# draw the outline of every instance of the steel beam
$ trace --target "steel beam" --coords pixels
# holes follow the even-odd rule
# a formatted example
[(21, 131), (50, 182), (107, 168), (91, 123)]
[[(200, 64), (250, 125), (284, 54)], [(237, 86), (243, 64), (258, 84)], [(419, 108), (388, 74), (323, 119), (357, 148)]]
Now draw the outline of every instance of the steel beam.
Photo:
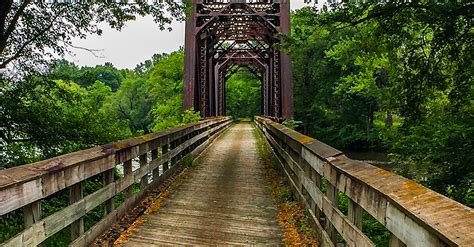
[(234, 68), (245, 67), (258, 76), (262, 83), (262, 104), (261, 108), (262, 114), (278, 117), (293, 118), (292, 74), (291, 61), (289, 56), (273, 48), (276, 43), (280, 42), (276, 36), (278, 32), (290, 34), (290, 5), (289, 0), (263, 0), (259, 1), (237, 0), (231, 0), (223, 2), (210, 0), (198, 1), (194, 0), (191, 14), (187, 21), (186, 32), (184, 91), (184, 108), (193, 108), (201, 112), (202, 117), (207, 117), (225, 114), (225, 83), (231, 73), (236, 73)]

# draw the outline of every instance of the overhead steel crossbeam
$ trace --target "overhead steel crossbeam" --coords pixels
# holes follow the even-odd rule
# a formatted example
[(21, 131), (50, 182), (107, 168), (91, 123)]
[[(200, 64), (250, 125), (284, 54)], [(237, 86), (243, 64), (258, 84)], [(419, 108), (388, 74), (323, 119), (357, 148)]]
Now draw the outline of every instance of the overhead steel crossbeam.
[(277, 36), (278, 33), (289, 33), (289, 17), (290, 11), (289, 0), (194, 0), (192, 13), (186, 24), (185, 73), (185, 108), (193, 108), (201, 113), (202, 117), (225, 115), (225, 83), (230, 76), (243, 67), (262, 81), (262, 115), (288, 118), (293, 118), (292, 83), (291, 62), (289, 56), (274, 48), (280, 41)]

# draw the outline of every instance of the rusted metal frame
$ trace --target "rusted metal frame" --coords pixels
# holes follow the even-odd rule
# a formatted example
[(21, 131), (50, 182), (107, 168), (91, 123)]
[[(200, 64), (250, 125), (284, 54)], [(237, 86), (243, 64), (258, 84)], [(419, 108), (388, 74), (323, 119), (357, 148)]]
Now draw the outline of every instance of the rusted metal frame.
[(280, 86), (281, 82), (280, 77), (280, 55), (278, 51), (274, 50), (273, 63), (273, 73), (272, 71), (273, 77), (273, 93), (272, 91), (273, 97), (273, 103), (272, 101), (273, 109), (273, 116), (277, 117), (281, 116), (280, 111)]
[(262, 80), (262, 76), (261, 72), (262, 72), (260, 68), (256, 69), (257, 68), (252, 68), (252, 66), (250, 65), (241, 65), (242, 68), (246, 68), (249, 72), (256, 76), (260, 81)]
[(263, 49), (259, 49), (258, 47), (253, 46), (251, 42), (249, 41), (247, 42), (250, 47), (255, 51), (260, 58), (265, 60), (266, 58), (265, 54), (266, 55), (268, 56), (268, 52), (266, 48), (262, 46), (261, 47), (261, 43), (257, 42), (260, 47), (260, 48), (264, 48)]
[[(214, 46), (221, 41), (225, 42), (227, 36), (226, 35), (225, 28), (221, 26), (225, 25), (225, 23), (221, 22), (217, 22), (214, 27), (204, 30), (208, 33), (206, 33), (206, 37), (211, 38), (211, 40), (209, 44), (209, 47), (213, 48), (218, 49), (219, 46), (217, 47)], [(223, 44), (219, 45), (222, 46), (222, 45)], [(224, 40), (223, 38), (224, 36)]]
[(207, 96), (208, 98), (207, 91), (207, 59), (206, 44), (204, 41), (204, 43), (200, 45), (199, 64), (199, 69), (198, 73), (199, 75), (200, 93), (200, 106), (201, 116), (204, 118), (210, 116), (208, 111), (207, 100), (208, 102)]
[(229, 68), (226, 72), (226, 77), (225, 77), (227, 81), (234, 73), (236, 73), (239, 69), (239, 65), (235, 65), (235, 64), (230, 67)]
[(264, 64), (265, 73), (264, 74), (264, 81), (262, 82), (263, 86), (262, 92), (263, 96), (262, 98), (263, 102), (263, 109), (262, 114), (268, 116), (269, 114), (269, 100), (268, 98), (269, 94), (269, 90), (270, 84), (269, 86), (270, 80), (270, 75), (269, 68), (268, 64)]
[[(244, 63), (240, 64), (241, 63), (234, 64), (225, 70), (226, 75), (225, 79), (227, 80), (231, 75), (237, 72), (242, 68), (246, 69), (247, 70), (251, 73), (255, 75), (258, 79), (262, 81), (263, 79), (264, 68), (258, 65), (260, 65), (259, 63), (255, 63), (255, 61), (251, 61), (251, 62)], [(253, 66), (257, 67), (255, 68), (251, 67)]]
[[(276, 32), (271, 32), (274, 33), (270, 36), (266, 35), (264, 35), (268, 33), (267, 27), (265, 27), (262, 23), (258, 22), (256, 22), (258, 26), (263, 27), (265, 31), (266, 32), (259, 32), (256, 30), (250, 30), (249, 34), (251, 34), (255, 35), (261, 39), (253, 39), (254, 40), (259, 41), (257, 40), (262, 40), (268, 44), (270, 44), (274, 43), (274, 39), (273, 36), (275, 33)], [(270, 38), (271, 37), (273, 38)]]
[(269, 86), (268, 91), (268, 115), (266, 116), (274, 116), (274, 109), (273, 105), (274, 101), (274, 93), (273, 95), (274, 88), (273, 90), (274, 84), (275, 82), (273, 72), (274, 74), (274, 67), (275, 65), (273, 55), (275, 54), (272, 52), (269, 58), (269, 72), (268, 83)]
[(223, 57), (226, 56), (226, 55), (228, 52), (229, 51), (233, 48), (234, 48), (237, 43), (233, 42), (229, 47), (223, 50), (223, 51), (216, 60), (218, 61), (222, 60)]
[[(198, 34), (208, 26), (218, 19), (216, 16), (212, 16), (208, 14), (206, 15), (207, 14), (202, 15), (198, 13), (196, 13), (197, 8), (197, 4), (196, 6), (192, 12), (195, 13), (196, 17), (202, 18), (209, 17), (210, 19), (202, 25), (199, 28), (198, 26), (197, 32)], [(224, 14), (225, 10), (229, 9), (230, 7), (230, 5), (227, 5), (218, 12)], [(201, 4), (201, 6), (203, 6), (204, 7), (206, 5)]]
[[(248, 64), (252, 64), (260, 69), (260, 70), (262, 74), (261, 78), (262, 88), (261, 92), (264, 96), (266, 93), (265, 92), (268, 88), (267, 84), (266, 86), (268, 74), (268, 66), (264, 63), (258, 59), (253, 58), (255, 59), (251, 59), (251, 61), (247, 61)], [(224, 79), (224, 85), (230, 75), (231, 74), (237, 70), (238, 70), (238, 66), (235, 64), (229, 59), (224, 62), (223, 63), (220, 67), (221, 70), (226, 71), (228, 71), (224, 73), (228, 74)], [(266, 99), (266, 95), (262, 99), (261, 113), (264, 114), (266, 108), (267, 109), (268, 108), (264, 99)], [(223, 85), (224, 89), (225, 91), (225, 85), (224, 87)], [(235, 68), (237, 69), (232, 69)]]
[(212, 51), (211, 51), (208, 56), (208, 69), (207, 74), (208, 72), (209, 90), (209, 98), (210, 116), (217, 116), (216, 93), (217, 87), (216, 83), (214, 69), (215, 71), (215, 62), (213, 56)]
[(258, 16), (256, 17), (262, 20), (264, 24), (269, 24), (266, 26), (268, 29), (268, 31), (274, 31), (273, 34), (276, 34), (276, 30), (278, 30), (277, 26), (276, 26), (272, 23), (266, 18), (262, 16)]
[(226, 114), (225, 101), (225, 94), (226, 88), (225, 90), (224, 72), (220, 69), (218, 70), (219, 86), (219, 102), (220, 110), (219, 114), (223, 116)]
[[(196, 34), (198, 35), (210, 25), (212, 25), (216, 20), (217, 22), (217, 17), (215, 16), (211, 17), (210, 16), (209, 20), (208, 20), (202, 25), (196, 28)], [(204, 17), (202, 16), (198, 16), (200, 15), (196, 14), (196, 17)]]
[[(293, 109), (293, 83), (292, 66), (291, 59), (289, 55), (281, 51), (280, 61), (281, 71), (281, 96), (282, 112), (281, 117), (288, 119), (292, 119), (294, 114)], [(280, 23), (279, 30), (281, 33), (289, 35), (291, 33), (290, 26), (290, 1), (282, 0), (280, 3)]]
[[(257, 32), (253, 29), (249, 29), (253, 32), (252, 33), (256, 34), (262, 38), (264, 39), (268, 38), (266, 36), (261, 34), (262, 33)], [(262, 26), (264, 28), (262, 29), (267, 29), (269, 27), (264, 27), (266, 26), (261, 24), (261, 23), (254, 20), (253, 19), (251, 23), (256, 23), (258, 26)], [(230, 22), (234, 22), (232, 23), (236, 22), (231, 20), (233, 19), (231, 17), (228, 21), (221, 20), (224, 24), (222, 25), (225, 25)], [(277, 33), (276, 32), (276, 29), (274, 28), (273, 34)], [(230, 33), (227, 31), (229, 31), (227, 27), (226, 29), (226, 33)], [(214, 28), (216, 29), (216, 33), (218, 31), (217, 29), (219, 28), (215, 27)], [(271, 42), (270, 40), (266, 40), (267, 42)], [(232, 25), (227, 26), (230, 27), (232, 27)], [(236, 33), (232, 33), (230, 34), (234, 34)], [(229, 36), (226, 37), (229, 38)]]
[(222, 101), (221, 103), (222, 97), (222, 92), (221, 94), (222, 86), (221, 76), (220, 74), (221, 72), (219, 68), (220, 67), (218, 63), (217, 62), (214, 66), (213, 73), (214, 73), (215, 89), (215, 103), (216, 115), (218, 116), (222, 116), (221, 109)]
[(222, 39), (223, 36), (225, 36), (225, 33), (219, 33), (221, 34), (216, 34), (214, 39), (211, 43), (210, 46), (214, 48), (216, 51), (217, 52), (223, 51), (225, 48), (221, 47), (226, 43), (225, 39)]
[[(228, 13), (230, 14), (220, 13), (211, 13), (207, 14), (197, 14), (198, 17), (218, 17), (222, 16), (227, 17), (234, 17), (235, 15), (236, 14)], [(270, 14), (262, 12), (258, 12), (256, 13), (251, 13), (243, 14), (241, 15), (250, 16), (256, 16), (273, 17), (279, 17), (279, 14)]]
[(197, 98), (196, 92), (197, 68), (197, 50), (196, 27), (196, 14), (195, 12), (197, 5), (195, 1), (193, 1), (192, 6), (193, 10), (189, 18), (186, 22), (185, 33), (184, 75), (184, 83), (183, 87), (184, 95), (183, 103), (184, 105), (184, 109), (192, 109), (197, 110), (196, 104)]
[[(276, 29), (276, 26), (268, 20), (267, 16), (260, 15), (256, 15), (254, 16), (259, 17), (273, 28)], [(255, 13), (256, 12), (255, 9), (250, 6), (250, 5), (247, 4), (245, 5), (249, 7), (248, 10)], [(279, 14), (271, 15), (267, 15), (269, 16), (278, 17), (280, 16), (280, 12)]]
[[(198, 95), (201, 107), (200, 107), (204, 117), (217, 114), (220, 110), (219, 101), (219, 90), (218, 73), (210, 71), (221, 60), (224, 55), (229, 53), (231, 49), (219, 50), (220, 46), (226, 42), (220, 41), (225, 37), (239, 39), (244, 39), (250, 49), (254, 50), (256, 55), (265, 60), (272, 44), (279, 41), (272, 37), (278, 32), (274, 22), (281, 16), (281, 5), (268, 4), (268, 6), (243, 4), (235, 5), (227, 3), (209, 7), (212, 13), (198, 13), (200, 25), (199, 33), (206, 32), (208, 37), (213, 41), (206, 40), (208, 47), (206, 59), (204, 59), (205, 50), (200, 52), (200, 64), (198, 72), (200, 78), (200, 92), (208, 91)], [(264, 96), (262, 101), (268, 98), (271, 103), (273, 112), (269, 115), (280, 116), (282, 112), (281, 81), (280, 75), (275, 75), (271, 77), (260, 76), (263, 83), (273, 89), (272, 95), (269, 97)], [(280, 63), (280, 54), (276, 54), (277, 50), (271, 49), (274, 58), (273, 62)], [(281, 73), (281, 66), (273, 64), (271, 69), (271, 73)], [(219, 57), (213, 61), (211, 57), (215, 52), (219, 52)], [(261, 15), (263, 9), (267, 12), (270, 8), (273, 14)], [(247, 40), (255, 40), (258, 48)], [(262, 39), (270, 47), (266, 47), (262, 43)], [(242, 31), (235, 27), (245, 27)], [(262, 106), (264, 112), (267, 106)], [(280, 11), (276, 8), (280, 5)], [(212, 47), (208, 46), (211, 41)], [(203, 75), (205, 70), (207, 75)], [(214, 46), (220, 42), (220, 45)]]

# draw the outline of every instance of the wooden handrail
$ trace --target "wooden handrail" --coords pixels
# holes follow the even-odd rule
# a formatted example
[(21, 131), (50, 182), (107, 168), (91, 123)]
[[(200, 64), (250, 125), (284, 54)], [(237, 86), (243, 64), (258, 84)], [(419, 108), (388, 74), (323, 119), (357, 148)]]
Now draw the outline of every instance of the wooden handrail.
[[(197, 154), (230, 125), (233, 120), (229, 116), (208, 119), (192, 124), (151, 134), (64, 155), (35, 163), (16, 167), (0, 171), (0, 216), (22, 208), (25, 216), (25, 230), (1, 245), (8, 246), (36, 246), (65, 227), (71, 225), (72, 245), (79, 246), (85, 246), (93, 242), (96, 237), (111, 226), (131, 208), (139, 202), (150, 188), (155, 187), (172, 175), (183, 161)], [(63, 209), (41, 220), (41, 200), (66, 188), (70, 191), (70, 205)], [(107, 215), (85, 233), (82, 218), (87, 213), (105, 202)], [(103, 174), (104, 187), (83, 198), (82, 183), (86, 179)], [(127, 192), (125, 202), (114, 210), (113, 197), (123, 191)], [(114, 170), (117, 165), (124, 165), (124, 177), (114, 181)], [(133, 195), (131, 186), (136, 183), (140, 183), (140, 191)], [(140, 160), (138, 169), (132, 170), (132, 160), (138, 158)], [(148, 161), (148, 153), (153, 158)]]
[[(336, 242), (336, 232), (340, 234), (349, 246), (375, 246), (362, 231), (362, 215), (364, 211), (371, 215), (391, 232), (390, 246), (468, 246), (474, 244), (474, 211), (470, 208), (431, 190), (413, 181), (373, 166), (367, 163), (349, 159), (340, 151), (310, 137), (304, 135), (264, 117), (257, 117), (255, 122), (278, 157), (295, 193), (306, 207), (319, 231), (320, 238), (323, 246), (334, 246)], [(349, 201), (348, 215), (344, 215), (338, 208), (338, 193), (343, 193), (348, 197)], [(322, 192), (322, 181), (326, 181), (326, 193)], [(321, 211), (325, 216), (325, 222), (321, 224)]]

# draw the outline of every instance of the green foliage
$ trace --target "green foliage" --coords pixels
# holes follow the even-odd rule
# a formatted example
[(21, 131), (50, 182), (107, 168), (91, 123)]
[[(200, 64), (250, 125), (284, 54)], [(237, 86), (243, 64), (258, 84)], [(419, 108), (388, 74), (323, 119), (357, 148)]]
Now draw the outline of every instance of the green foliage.
[[(61, 154), (79, 150), (150, 132), (191, 123), (200, 120), (200, 114), (191, 110), (183, 111), (183, 51), (178, 51), (171, 54), (154, 55), (153, 60), (133, 71), (116, 69), (110, 63), (103, 66), (79, 68), (72, 63), (63, 60), (55, 62), (51, 69), (42, 75), (34, 74), (20, 81), (2, 79), (0, 95), (0, 152), (0, 169), (33, 162)], [(24, 229), (21, 212), (15, 212), (0, 217), (0, 229), (8, 229), (0, 231), (0, 242), (10, 238)], [(47, 217), (69, 205), (68, 191), (62, 191), (42, 200), (42, 216)], [(66, 228), (46, 240), (44, 244), (48, 246), (67, 246), (70, 242), (70, 229)], [(104, 216), (104, 205), (100, 205), (84, 216), (85, 230), (89, 229)], [(103, 187), (102, 177), (93, 177), (83, 182), (85, 196)], [(114, 198), (117, 206), (124, 201), (124, 194), (121, 193)], [(138, 183), (134, 188), (138, 191)], [(192, 164), (189, 160), (185, 164)]]
[(439, 3), (424, 1), (407, 2), (395, 1), (384, 3), (376, 1), (334, 5), (331, 10), (318, 10), (314, 8), (304, 8), (293, 13), (292, 20), (292, 35), (282, 37), (287, 45), (281, 47), (292, 55), (294, 66), (295, 118), (303, 121), (308, 134), (343, 149), (385, 149), (392, 153), (391, 158), (402, 165), (399, 172), (463, 203), (472, 206), (473, 196), (473, 145), (474, 87), (472, 83), (474, 67), (472, 61), (474, 38), (472, 26), (472, 12), (466, 3), (458, 1)]
[(97, 81), (103, 82), (106, 85), (112, 89), (112, 91), (116, 91), (122, 82), (124, 78), (124, 76), (121, 71), (117, 70), (111, 63), (106, 63), (103, 65), (98, 65), (94, 67), (85, 67), (79, 68), (74, 64), (68, 61), (64, 60), (58, 60), (53, 64), (51, 74), (51, 78), (64, 80), (73, 81), (78, 84), (82, 87), (87, 87), (96, 82)]
[(376, 246), (388, 247), (389, 245), (390, 231), (388, 231), (385, 227), (369, 214), (365, 212), (364, 213), (362, 219), (362, 230), (365, 235), (369, 237), (370, 240), (374, 242)]
[(192, 123), (197, 122), (201, 119), (200, 112), (195, 112), (194, 110), (190, 109), (186, 109), (183, 114), (183, 118), (182, 123), (184, 124), (188, 124)]
[(20, 209), (7, 214), (0, 216), (0, 229), (2, 229), (0, 232), (0, 243), (2, 243), (7, 240), (13, 237), (24, 229), (23, 217), (22, 210)]
[(155, 64), (148, 74), (147, 86), (151, 96), (154, 100), (155, 103), (151, 110), (150, 114), (153, 118), (153, 122), (150, 125), (153, 131), (157, 131), (181, 125), (183, 118), (183, 87), (184, 65), (184, 54), (182, 50), (168, 55), (162, 55), (160, 59)]
[(291, 119), (289, 120), (285, 120), (282, 124), (287, 127), (291, 129), (294, 129), (300, 126), (301, 123), (302, 125), (302, 121), (299, 121)]
[(261, 83), (259, 79), (245, 69), (241, 69), (231, 76), (226, 82), (226, 115), (232, 116), (236, 118), (250, 118), (261, 114), (260, 106), (261, 102)]
[(112, 141), (129, 136), (129, 132), (120, 121), (116, 121), (111, 115), (100, 108), (110, 93), (110, 88), (98, 82), (86, 89), (81, 87), (73, 82), (60, 80), (51, 81), (48, 77), (35, 75), (18, 84), (4, 82), (5, 87), (0, 102), (0, 106), (3, 110), (0, 121), (4, 127), (1, 132), (6, 154), (3, 158), (6, 159), (3, 167), (10, 167), (14, 165), (31, 162), (36, 160), (42, 159)]

